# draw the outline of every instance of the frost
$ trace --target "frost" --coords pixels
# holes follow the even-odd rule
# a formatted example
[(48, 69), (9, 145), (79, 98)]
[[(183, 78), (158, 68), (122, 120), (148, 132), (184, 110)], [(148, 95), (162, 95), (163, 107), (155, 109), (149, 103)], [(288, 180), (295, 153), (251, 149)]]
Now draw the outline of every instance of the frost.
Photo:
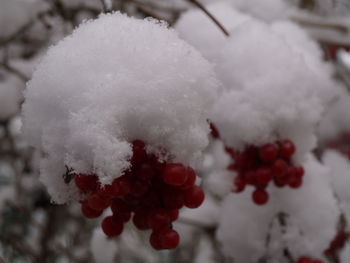
[(50, 49), (41, 62), (28, 85), (25, 96), (26, 101), (23, 107), (24, 125), (24, 133), (28, 142), (42, 152), (41, 169), (42, 180), (56, 202), (64, 202), (75, 196), (76, 190), (72, 184), (66, 185), (62, 178), (66, 164), (77, 172), (98, 174), (101, 184), (109, 183), (115, 178), (121, 175), (129, 165), (128, 159), (131, 154), (131, 140), (140, 139), (150, 146), (149, 150), (159, 153), (164, 148), (175, 161), (190, 164), (194, 162), (208, 143), (207, 135), (209, 131), (207, 120), (207, 114), (216, 96), (217, 83), (211, 66), (198, 52), (179, 38), (173, 30), (167, 28), (165, 24), (152, 20), (139, 20), (115, 13), (101, 16), (96, 20), (84, 23), (69, 36)]

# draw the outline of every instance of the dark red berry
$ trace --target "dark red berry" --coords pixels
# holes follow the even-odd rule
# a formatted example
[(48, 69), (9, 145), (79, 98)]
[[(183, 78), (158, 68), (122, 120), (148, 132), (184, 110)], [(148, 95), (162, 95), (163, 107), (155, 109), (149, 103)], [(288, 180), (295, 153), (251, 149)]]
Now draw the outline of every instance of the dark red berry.
[(133, 154), (131, 162), (134, 164), (138, 164), (143, 162), (147, 160), (147, 154), (145, 149), (145, 145), (143, 141), (139, 140), (134, 140), (132, 144), (133, 148)]
[(84, 192), (95, 191), (95, 190), (97, 187), (98, 183), (98, 179), (96, 175), (77, 174), (74, 176), (74, 180), (76, 185), (80, 190)]
[(114, 221), (112, 216), (108, 216), (103, 220), (101, 225), (102, 227), (103, 232), (108, 236), (111, 237), (115, 237), (121, 234), (123, 230), (123, 223), (115, 220)]
[(120, 222), (125, 223), (129, 221), (131, 217), (131, 213), (130, 212), (128, 213), (113, 213), (113, 221), (117, 221)]
[(136, 211), (133, 217), (133, 222), (136, 228), (138, 228), (140, 230), (146, 230), (150, 228), (148, 224), (148, 222), (147, 213), (144, 211), (138, 211), (137, 213)]
[(166, 165), (162, 176), (165, 183), (170, 185), (179, 186), (183, 185), (186, 181), (188, 176), (188, 172), (186, 167), (183, 165), (179, 163), (170, 163)]
[(179, 214), (179, 210), (177, 209), (169, 209), (171, 210), (166, 210), (167, 213), (171, 221), (176, 221), (178, 218)]
[(144, 163), (137, 169), (136, 174), (137, 178), (142, 179), (140, 180), (148, 181), (152, 179), (155, 175), (156, 173), (154, 167), (152, 167), (152, 165), (148, 163)]
[(266, 168), (260, 168), (256, 170), (255, 175), (256, 180), (257, 184), (262, 185), (266, 185), (271, 181), (272, 177), (270, 169)]
[(163, 248), (160, 242), (159, 237), (159, 232), (157, 231), (153, 231), (150, 237), (150, 241), (149, 239), (151, 245), (155, 250), (159, 250), (163, 249)]
[(153, 229), (161, 229), (169, 226), (170, 222), (170, 218), (168, 214), (165, 210), (161, 209), (156, 209), (158, 210), (154, 210), (148, 214), (148, 225)]
[(243, 191), (245, 189), (245, 185), (246, 185), (244, 180), (239, 176), (237, 176), (234, 180), (234, 185), (233, 192), (234, 192), (238, 193)]
[(162, 197), (163, 201), (164, 204), (167, 209), (181, 209), (184, 204), (184, 195), (183, 191), (175, 189), (169, 188), (165, 188), (162, 193)]
[(158, 237), (160, 242), (161, 247), (165, 249), (173, 249), (177, 247), (179, 243), (180, 239), (179, 235), (175, 230), (171, 229), (164, 229), (159, 233)]
[(89, 206), (86, 201), (82, 203), (81, 208), (83, 215), (88, 218), (96, 218), (100, 216), (103, 212), (103, 210), (98, 211), (91, 208)]
[(297, 177), (303, 177), (304, 175), (304, 171), (303, 167), (299, 166), (301, 167), (295, 167), (295, 172)]
[(290, 158), (295, 152), (295, 146), (293, 142), (289, 140), (282, 140), (280, 144), (280, 149), (279, 154), (284, 158)]
[(131, 184), (129, 179), (126, 176), (122, 176), (114, 180), (112, 184), (114, 196), (117, 197), (121, 197), (125, 196), (129, 194), (131, 189)]
[(190, 188), (185, 191), (184, 199), (184, 203), (186, 207), (191, 208), (196, 208), (200, 206), (203, 202), (205, 197), (204, 191), (199, 187), (195, 185), (194, 186)]
[(252, 197), (252, 198), (255, 204), (259, 205), (263, 205), (266, 204), (269, 198), (269, 197), (268, 193), (264, 190), (260, 189), (257, 189), (253, 192)]
[(195, 184), (196, 178), (196, 174), (194, 170), (190, 167), (187, 167), (187, 179), (183, 185), (182, 186), (183, 190), (184, 189), (191, 187)]
[(112, 202), (111, 207), (111, 211), (112, 209), (113, 214), (121, 213), (122, 214), (126, 213), (126, 214), (131, 212), (132, 210), (130, 205), (129, 205), (124, 201), (120, 199), (113, 199)]
[(110, 204), (110, 200), (105, 198), (105, 197), (98, 195), (100, 194), (95, 193), (95, 194), (90, 195), (87, 200), (89, 207), (95, 210), (103, 210), (107, 208)]
[(271, 162), (275, 160), (277, 156), (277, 149), (275, 145), (271, 144), (264, 144), (259, 150), (259, 155), (261, 160), (265, 162)]

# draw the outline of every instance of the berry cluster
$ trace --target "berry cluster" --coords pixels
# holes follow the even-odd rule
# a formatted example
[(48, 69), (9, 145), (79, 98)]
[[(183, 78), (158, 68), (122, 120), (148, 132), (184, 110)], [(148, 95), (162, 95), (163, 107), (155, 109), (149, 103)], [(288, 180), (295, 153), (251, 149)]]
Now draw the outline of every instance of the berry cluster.
[(168, 163), (159, 161), (155, 155), (146, 153), (145, 144), (139, 140), (133, 141), (133, 155), (131, 159), (131, 168), (125, 172), (125, 174), (113, 181), (111, 185), (100, 186), (96, 175), (76, 174), (74, 178), (76, 186), (86, 195), (86, 199), (81, 202), (82, 213), (88, 218), (92, 218), (99, 217), (106, 208), (111, 207), (113, 215), (105, 217), (102, 223), (102, 228), (105, 234), (110, 237), (115, 237), (121, 234), (123, 230), (123, 225), (131, 219), (138, 230), (146, 230), (151, 229), (150, 243), (153, 248), (157, 250), (166, 249), (172, 249), (177, 247), (180, 239), (178, 233), (172, 229), (172, 224), (178, 217), (179, 213), (179, 209), (185, 206), (189, 208), (196, 208), (200, 206), (204, 200), (204, 193), (202, 189), (195, 185), (196, 175), (195, 171), (191, 168), (179, 163)]
[(337, 257), (338, 252), (342, 249), (343, 249), (346, 243), (349, 238), (349, 233), (348, 233), (343, 230), (340, 230), (331, 242), (329, 246), (324, 252), (325, 255), (329, 257)]
[(291, 159), (296, 149), (293, 142), (287, 139), (279, 141), (275, 143), (269, 143), (260, 147), (254, 146), (248, 146), (241, 152), (236, 151), (232, 148), (226, 147), (226, 152), (230, 155), (233, 162), (228, 166), (228, 170), (236, 171), (238, 174), (234, 181), (234, 192), (242, 192), (245, 188), (246, 185), (251, 185), (256, 188), (252, 195), (253, 202), (258, 205), (262, 205), (268, 202), (269, 195), (266, 189), (269, 183), (272, 182), (278, 187), (283, 187), (287, 185), (293, 188), (299, 188), (302, 184), (304, 172), (303, 166), (294, 166)]
[(315, 259), (313, 259), (309, 257), (303, 256), (299, 258), (296, 262), (297, 263), (325, 263), (321, 260)]

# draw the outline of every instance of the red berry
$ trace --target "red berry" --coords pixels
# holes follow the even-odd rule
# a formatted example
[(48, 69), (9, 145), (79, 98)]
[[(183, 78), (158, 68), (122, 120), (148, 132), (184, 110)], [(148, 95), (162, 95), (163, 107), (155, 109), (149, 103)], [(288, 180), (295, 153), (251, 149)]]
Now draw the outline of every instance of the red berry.
[(299, 258), (297, 263), (312, 263), (312, 260), (308, 257), (303, 256)]
[(177, 247), (179, 243), (180, 239), (179, 235), (175, 230), (171, 229), (164, 229), (158, 235), (161, 246), (165, 249), (173, 249)]
[(269, 198), (269, 197), (268, 193), (264, 190), (261, 189), (257, 189), (253, 192), (252, 197), (252, 198), (255, 204), (260, 205), (266, 204)]
[(129, 205), (124, 201), (120, 199), (114, 199), (112, 200), (111, 209), (114, 215), (115, 214), (119, 213), (124, 214), (124, 213), (126, 214), (131, 212), (131, 206)]
[(185, 189), (191, 187), (195, 184), (196, 178), (196, 174), (194, 170), (190, 167), (187, 167), (187, 179), (183, 185), (182, 184), (182, 189)]
[(245, 188), (246, 183), (245, 182), (240, 176), (237, 176), (234, 180), (234, 187), (233, 192), (234, 192), (238, 193), (243, 191)]
[(148, 224), (147, 215), (148, 214), (144, 211), (139, 211), (135, 213), (133, 217), (133, 222), (136, 228), (138, 228), (140, 230), (146, 230), (150, 228)]
[(161, 229), (169, 226), (170, 222), (170, 218), (166, 211), (161, 209), (156, 209), (158, 210), (153, 210), (148, 216), (148, 225), (153, 229)]
[(96, 218), (100, 216), (103, 212), (103, 210), (98, 211), (91, 208), (89, 206), (86, 201), (82, 203), (81, 208), (83, 215), (88, 218)]
[(153, 248), (157, 250), (159, 250), (163, 249), (163, 248), (160, 242), (159, 237), (159, 232), (157, 231), (153, 231), (150, 237), (150, 243)]
[(112, 198), (114, 194), (113, 188), (112, 185), (106, 185), (102, 187), (98, 190), (98, 193), (99, 195), (104, 197), (107, 198)]
[(289, 140), (283, 140), (280, 144), (280, 149), (279, 154), (284, 158), (290, 158), (295, 152), (295, 146), (293, 142)]
[(95, 210), (103, 210), (107, 208), (110, 204), (110, 200), (105, 198), (101, 196), (96, 193), (91, 195), (90, 195), (87, 200), (89, 207)]
[(166, 165), (162, 176), (165, 183), (170, 185), (179, 186), (183, 185), (186, 181), (188, 176), (187, 168), (183, 165), (179, 163), (170, 163)]
[(95, 190), (97, 187), (98, 183), (98, 179), (96, 175), (77, 174), (74, 176), (74, 180), (76, 185), (80, 190), (84, 192), (95, 191)]
[(275, 145), (271, 144), (265, 144), (260, 148), (259, 153), (260, 159), (265, 162), (271, 162), (275, 160), (277, 156), (277, 149)]
[(165, 188), (162, 193), (163, 201), (164, 204), (167, 209), (181, 209), (184, 204), (184, 193), (180, 190), (175, 189), (171, 188)]
[(137, 180), (135, 180), (132, 184), (130, 193), (133, 195), (137, 196), (141, 196), (147, 193), (150, 187), (148, 182)]
[(199, 187), (195, 185), (194, 186), (185, 191), (184, 198), (184, 204), (189, 208), (196, 208), (200, 206), (203, 202), (205, 197), (204, 191)]
[(171, 209), (166, 211), (169, 217), (172, 222), (178, 219), (179, 214), (179, 210), (177, 209)]
[(273, 164), (272, 167), (272, 171), (273, 175), (279, 177), (279, 176), (283, 176), (286, 172), (289, 165), (285, 161), (281, 159), (277, 159)]
[(216, 127), (213, 123), (210, 123), (211, 135), (214, 139), (218, 139), (220, 136), (218, 131)]
[(126, 176), (121, 176), (113, 181), (112, 185), (113, 191), (115, 197), (122, 197), (128, 195), (131, 189), (131, 184), (129, 180)]
[(133, 154), (131, 162), (134, 164), (138, 164), (143, 162), (147, 160), (147, 154), (145, 150), (145, 145), (143, 141), (139, 140), (134, 140), (132, 144), (133, 144)]
[(303, 167), (299, 166), (301, 167), (295, 167), (295, 172), (297, 177), (303, 177), (304, 175), (304, 171)]
[(148, 181), (152, 179), (155, 175), (155, 171), (153, 167), (148, 163), (144, 163), (137, 169), (136, 174), (137, 178), (142, 179), (140, 180)]
[(262, 185), (266, 185), (271, 181), (272, 177), (270, 169), (266, 168), (259, 168), (257, 171), (256, 169), (255, 176), (257, 184)]
[(123, 230), (123, 226), (122, 222), (114, 220), (112, 216), (108, 216), (103, 220), (101, 225), (102, 227), (103, 232), (108, 236), (111, 237), (115, 237), (121, 234)]
[(114, 213), (112, 217), (113, 217), (113, 221), (116, 221), (120, 222), (125, 223), (129, 221), (131, 217), (131, 213), (130, 212), (128, 213)]

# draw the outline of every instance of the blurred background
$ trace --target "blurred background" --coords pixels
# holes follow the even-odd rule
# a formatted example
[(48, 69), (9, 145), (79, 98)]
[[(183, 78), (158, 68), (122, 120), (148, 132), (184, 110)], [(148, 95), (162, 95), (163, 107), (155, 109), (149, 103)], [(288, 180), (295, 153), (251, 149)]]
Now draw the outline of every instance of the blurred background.
[[(138, 18), (151, 17), (167, 21), (172, 27), (186, 10), (209, 4), (218, 0), (200, 0), (200, 2), (183, 0), (0, 0), (0, 257), (5, 262), (77, 262), (201, 262), (231, 262), (221, 254), (220, 245), (215, 238), (216, 222), (204, 211), (208, 207), (215, 207), (221, 200), (213, 195), (194, 216), (185, 211), (179, 220), (177, 227), (181, 233), (182, 243), (181, 247), (175, 251), (155, 252), (149, 247), (148, 236), (137, 232), (131, 225), (120, 238), (112, 240), (105, 238), (96, 221), (83, 218), (78, 204), (56, 205), (51, 203), (50, 198), (40, 182), (37, 164), (37, 155), (21, 137), (21, 106), (26, 84), (39, 61), (49, 47), (71, 33), (82, 21), (95, 18), (102, 12), (119, 11)], [(262, 12), (256, 0), (231, 0), (236, 8), (253, 16), (266, 16), (268, 20), (275, 15), (275, 7), (280, 5), (291, 10), (288, 19), (302, 26), (323, 50), (325, 60), (331, 63), (335, 70), (333, 76), (347, 88), (350, 84), (350, 34), (350, 0), (294, 0), (266, 1), (267, 12)], [(349, 136), (344, 135), (340, 140), (331, 142), (332, 147), (337, 148), (342, 147), (341, 151), (345, 154), (349, 154)]]

